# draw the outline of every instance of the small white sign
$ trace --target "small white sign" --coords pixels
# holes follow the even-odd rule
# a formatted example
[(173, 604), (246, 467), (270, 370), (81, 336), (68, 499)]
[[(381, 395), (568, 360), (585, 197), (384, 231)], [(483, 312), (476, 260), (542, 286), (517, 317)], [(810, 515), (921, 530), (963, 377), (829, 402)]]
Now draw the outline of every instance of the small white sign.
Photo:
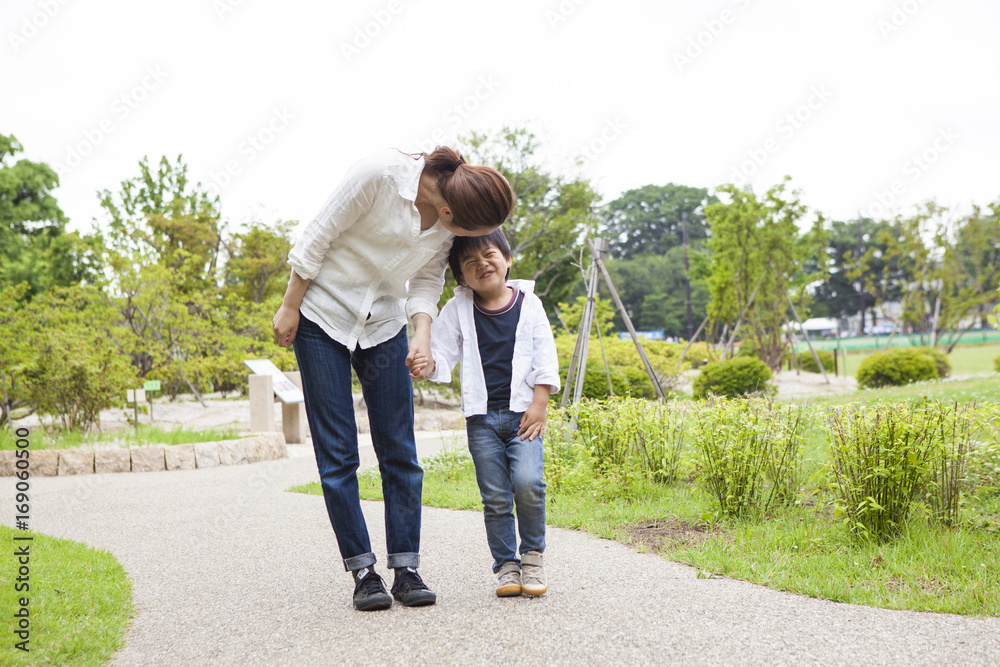
[(301, 403), (305, 401), (301, 390), (284, 375), (270, 360), (262, 359), (246, 360), (244, 362), (256, 375), (268, 375), (272, 376), (273, 391), (282, 403)]
[(127, 390), (127, 401), (130, 403), (143, 402), (146, 400), (145, 393), (144, 389), (133, 389)]

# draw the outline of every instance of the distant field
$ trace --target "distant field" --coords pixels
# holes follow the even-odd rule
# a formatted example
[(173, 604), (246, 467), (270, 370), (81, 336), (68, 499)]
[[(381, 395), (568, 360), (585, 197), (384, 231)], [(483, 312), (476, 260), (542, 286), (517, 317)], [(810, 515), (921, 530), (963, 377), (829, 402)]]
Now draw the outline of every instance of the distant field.
[[(947, 357), (952, 366), (952, 375), (958, 375), (993, 371), (993, 360), (1000, 355), (1000, 343), (988, 343), (986, 344), (958, 345)], [(870, 349), (866, 350), (848, 351), (846, 358), (846, 373), (851, 376), (855, 374), (859, 365), (866, 357), (875, 352), (881, 351), (881, 349)]]

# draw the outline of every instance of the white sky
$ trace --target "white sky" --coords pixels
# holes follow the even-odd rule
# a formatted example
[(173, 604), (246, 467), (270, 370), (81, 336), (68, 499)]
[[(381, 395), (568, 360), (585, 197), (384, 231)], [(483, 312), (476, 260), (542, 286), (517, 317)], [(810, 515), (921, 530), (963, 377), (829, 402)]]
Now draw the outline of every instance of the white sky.
[[(194, 180), (225, 184), (227, 162), (238, 170), (220, 190), (223, 214), (232, 226), (250, 219), (309, 221), (351, 162), (385, 146), (417, 151), (436, 134), (441, 144), (471, 130), (496, 131), (503, 123), (526, 124), (542, 138), (545, 161), (558, 172), (584, 174), (607, 200), (628, 189), (651, 183), (713, 187), (746, 175), (760, 193), (789, 173), (807, 205), (837, 220), (877, 212), (879, 192), (892, 210), (906, 212), (926, 198), (962, 208), (1000, 198), (1000, 86), (1000, 4), (992, 0), (710, 0), (706, 1), (510, 0), (501, 4), (453, 0), (380, 0), (350, 3), (315, 0), (4, 0), (0, 8), (0, 61), (5, 85), (0, 104), (0, 133), (17, 135), (28, 159), (67, 166), (56, 194), (74, 229), (86, 230), (100, 213), (96, 192), (138, 174), (138, 159), (182, 153)], [(259, 134), (259, 150), (245, 142)], [(356, 41), (366, 27), (373, 36)]]

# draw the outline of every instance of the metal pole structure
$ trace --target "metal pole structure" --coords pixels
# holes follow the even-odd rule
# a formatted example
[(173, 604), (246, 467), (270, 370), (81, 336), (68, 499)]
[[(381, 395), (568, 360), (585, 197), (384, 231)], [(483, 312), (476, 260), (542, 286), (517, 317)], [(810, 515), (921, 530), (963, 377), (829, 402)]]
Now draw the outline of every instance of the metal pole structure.
[(799, 324), (800, 330), (819, 368), (822, 373), (827, 384), (831, 384), (827, 375), (824, 367), (817, 355), (811, 344), (810, 338), (802, 325), (801, 321), (787, 291), (785, 292), (786, 299), (798, 324)]
[(686, 346), (682, 352), (680, 356), (678, 361), (682, 362), (690, 348), (709, 320), (709, 316), (706, 317), (695, 332), (689, 339)]
[(579, 402), (582, 396), (583, 387), (588, 356), (589, 338), (593, 320), (593, 315), (597, 283), (597, 274), (594, 270), (588, 290), (588, 295), (581, 319), (578, 335), (582, 339), (580, 359), (575, 380), (573, 403)]
[(686, 293), (686, 326), (687, 336), (690, 341), (692, 335), (692, 326), (691, 287), (689, 275), (688, 241), (687, 220), (687, 212), (682, 210), (681, 214), (682, 230), (682, 241), (684, 252), (685, 287)]
[[(577, 368), (580, 358), (580, 353), (584, 338), (581, 334), (583, 322), (583, 315), (586, 313), (582, 313), (580, 322), (578, 326), (578, 333), (573, 352), (569, 365), (567, 376), (563, 390), (563, 395), (559, 406), (565, 408), (570, 402), (570, 396), (572, 389), (575, 385), (575, 380)], [(595, 280), (596, 268), (592, 262), (585, 277), (585, 281), (589, 296), (591, 283)]]
[(603, 276), (615, 304), (630, 334), (644, 364), (646, 371), (652, 382), (657, 395), (661, 400), (665, 400), (665, 396), (642, 346), (640, 340), (624, 307), (600, 256), (608, 251), (609, 240), (603, 239), (596, 239), (597, 247), (593, 241), (588, 240), (588, 244), (595, 258), (595, 264)]

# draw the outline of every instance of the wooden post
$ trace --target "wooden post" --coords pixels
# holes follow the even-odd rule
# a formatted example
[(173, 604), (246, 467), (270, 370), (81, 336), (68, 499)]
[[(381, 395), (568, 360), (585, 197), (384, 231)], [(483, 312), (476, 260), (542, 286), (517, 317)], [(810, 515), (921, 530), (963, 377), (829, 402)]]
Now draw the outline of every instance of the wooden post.
[[(304, 403), (282, 403), (282, 430), (287, 444), (297, 444), (304, 443), (308, 428), (306, 417), (305, 404)], [(302, 386), (300, 371), (284, 373), (287, 378), (301, 390)]]
[(274, 404), (273, 381), (271, 375), (261, 375), (251, 374), (249, 378), (250, 420), (250, 428), (252, 432), (272, 432), (276, 430)]

